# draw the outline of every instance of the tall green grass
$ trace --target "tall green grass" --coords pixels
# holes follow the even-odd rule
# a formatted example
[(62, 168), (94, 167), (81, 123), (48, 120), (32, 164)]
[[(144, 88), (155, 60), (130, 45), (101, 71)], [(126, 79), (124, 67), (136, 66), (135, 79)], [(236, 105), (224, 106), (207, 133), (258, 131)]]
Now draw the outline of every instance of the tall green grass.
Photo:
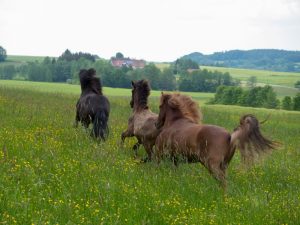
[[(75, 114), (75, 106), (79, 93), (78, 86), (63, 86), (59, 84), (55, 86), (36, 87), (40, 83), (33, 83), (31, 88), (20, 85), (8, 85), (1, 83), (0, 91), (0, 224), (298, 224), (300, 220), (300, 139), (300, 113), (294, 112), (226, 106), (201, 106), (205, 123), (216, 124), (231, 130), (238, 124), (240, 115), (253, 112), (261, 121), (271, 113), (270, 119), (261, 127), (265, 135), (282, 143), (281, 147), (247, 170), (240, 164), (238, 152), (234, 157), (228, 169), (228, 190), (226, 196), (205, 168), (199, 164), (181, 164), (176, 168), (167, 160), (158, 165), (154, 162), (143, 164), (133, 158), (134, 154), (131, 148), (135, 142), (134, 138), (127, 139), (123, 147), (119, 146), (120, 135), (127, 125), (127, 120), (131, 112), (128, 95), (118, 96), (105, 89), (111, 103), (111, 112), (109, 121), (110, 133), (108, 140), (104, 143), (99, 143), (89, 137), (89, 133), (80, 127), (76, 129), (72, 127)], [(158, 97), (151, 97), (150, 106), (154, 112), (158, 111)], [(146, 154), (142, 147), (138, 153), (140, 158)]]

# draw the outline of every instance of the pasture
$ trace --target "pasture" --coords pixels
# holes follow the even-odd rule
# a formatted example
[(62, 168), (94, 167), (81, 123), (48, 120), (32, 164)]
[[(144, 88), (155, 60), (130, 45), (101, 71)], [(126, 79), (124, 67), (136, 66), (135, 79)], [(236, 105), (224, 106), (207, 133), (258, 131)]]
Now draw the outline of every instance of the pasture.
[[(300, 80), (300, 73), (294, 72), (278, 72), (263, 70), (246, 69), (234, 68), (217, 67), (209, 66), (200, 66), (201, 69), (206, 69), (210, 71), (219, 71), (223, 73), (228, 72), (232, 77), (240, 80), (244, 83), (250, 78), (248, 77), (255, 76), (257, 79), (257, 85), (263, 85), (267, 84), (272, 86), (280, 99), (286, 96), (295, 96), (299, 90), (293, 87), (295, 83)], [(162, 70), (171, 65), (166, 63), (156, 63), (156, 66)]]
[(45, 57), (43, 56), (26, 56), (12, 55), (8, 55), (5, 62), (0, 63), (0, 67), (11, 65), (16, 66), (20, 66), (25, 64), (29, 62), (34, 62), (36, 61), (41, 62), (43, 61)]
[(293, 87), (295, 83), (300, 80), (300, 73), (294, 72), (279, 72), (264, 70), (243, 69), (237, 68), (214, 67), (208, 66), (201, 66), (202, 69), (206, 69), (212, 71), (216, 70), (224, 73), (229, 72), (231, 76), (245, 82), (250, 78), (248, 77), (255, 76), (257, 79), (258, 85), (262, 85), (267, 84), (272, 86), (280, 99), (285, 96), (295, 96), (299, 90)]
[[(192, 97), (200, 102), (204, 118), (204, 123), (221, 125), (231, 131), (237, 126), (240, 116), (246, 113), (253, 113), (262, 121), (270, 114), (270, 119), (260, 128), (266, 136), (281, 143), (281, 148), (266, 156), (252, 167), (246, 168), (240, 164), (240, 157), (237, 151), (229, 165), (227, 177), (228, 187), (226, 195), (203, 166), (199, 164), (181, 164), (176, 168), (168, 159), (159, 164), (152, 162), (141, 164), (138, 159), (133, 158), (134, 153), (131, 148), (135, 142), (134, 138), (127, 138), (122, 149), (119, 144), (121, 132), (125, 130), (131, 110), (129, 105), (131, 90), (122, 89), (104, 88), (103, 92), (111, 101), (111, 112), (109, 121), (110, 133), (108, 140), (104, 143), (100, 143), (90, 138), (88, 133), (82, 128), (73, 128), (75, 113), (75, 105), (80, 93), (79, 85), (9, 81), (0, 80), (0, 224), (298, 224), (300, 220), (300, 113), (281, 110), (272, 110), (233, 106), (209, 105), (204, 104), (213, 94), (193, 93)], [(153, 111), (158, 112), (158, 97), (161, 92), (152, 92), (149, 105)], [(140, 158), (146, 155), (142, 148), (137, 152)]]

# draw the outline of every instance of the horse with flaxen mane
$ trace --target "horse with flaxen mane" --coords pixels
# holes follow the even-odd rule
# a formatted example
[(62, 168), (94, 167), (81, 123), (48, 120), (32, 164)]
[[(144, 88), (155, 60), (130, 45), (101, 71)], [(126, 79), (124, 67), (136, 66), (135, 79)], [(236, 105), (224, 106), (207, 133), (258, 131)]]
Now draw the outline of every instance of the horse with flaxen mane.
[(240, 148), (241, 155), (243, 160), (252, 159), (255, 155), (275, 148), (275, 142), (269, 140), (262, 135), (259, 128), (259, 123), (256, 117), (252, 115), (245, 115), (241, 117), (239, 126), (231, 134), (223, 128), (215, 125), (203, 125), (199, 123), (202, 117), (197, 103), (193, 101), (190, 97), (176, 93), (177, 94), (162, 94), (160, 104), (160, 111), (156, 126), (161, 132), (156, 140), (156, 153), (158, 161), (165, 155), (169, 154), (176, 164), (178, 155), (182, 156), (189, 162), (199, 162), (204, 165), (215, 178), (220, 182), (223, 187), (226, 187), (225, 171), (235, 152), (236, 147)]
[(135, 82), (132, 81), (132, 97), (130, 103), (131, 108), (133, 109), (133, 113), (128, 121), (128, 126), (126, 131), (122, 132), (121, 139), (121, 143), (124, 143), (125, 137), (131, 137), (135, 136), (139, 141), (134, 145), (135, 154), (137, 154), (137, 150), (140, 144), (143, 145), (147, 153), (147, 157), (144, 161), (151, 160), (153, 147), (155, 143), (156, 138), (159, 134), (159, 130), (155, 126), (157, 119), (158, 115), (154, 113), (149, 109), (148, 104), (148, 98), (150, 94), (150, 86), (147, 80), (140, 80)]
[(92, 68), (88, 70), (84, 69), (79, 71), (79, 75), (81, 87), (81, 95), (76, 105), (76, 112), (75, 125), (77, 128), (79, 120), (85, 128), (88, 128), (90, 123), (93, 123), (93, 128), (91, 134), (91, 136), (105, 140), (108, 134), (108, 121), (110, 109), (110, 104), (107, 98), (103, 95), (102, 91), (102, 87), (100, 79), (96, 75), (96, 71)]

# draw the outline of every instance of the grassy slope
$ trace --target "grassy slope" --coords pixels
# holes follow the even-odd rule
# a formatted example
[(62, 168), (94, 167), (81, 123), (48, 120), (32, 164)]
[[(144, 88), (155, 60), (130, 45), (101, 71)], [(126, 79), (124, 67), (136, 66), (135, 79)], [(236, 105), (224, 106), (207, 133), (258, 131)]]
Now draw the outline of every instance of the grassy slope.
[(45, 56), (28, 56), (12, 55), (8, 55), (6, 60), (8, 61), (21, 62), (32, 62), (37, 61), (42, 62), (44, 60)]
[[(201, 69), (206, 69), (210, 71), (214, 71), (216, 70), (222, 72), (229, 72), (232, 77), (239, 79), (242, 81), (247, 81), (249, 77), (253, 76), (257, 76), (257, 82), (263, 84), (267, 84), (272, 85), (278, 95), (279, 99), (285, 96), (294, 96), (300, 90), (294, 88), (294, 84), (300, 79), (300, 73), (284, 72), (278, 72), (262, 70), (242, 69), (233, 68), (217, 67), (205, 66), (201, 66), (200, 65)], [(164, 63), (157, 63), (156, 65), (161, 69), (168, 67), (168, 64)]]
[(211, 70), (211, 71), (215, 70), (223, 72), (228, 72), (230, 73), (232, 77), (240, 79), (242, 81), (247, 81), (249, 77), (254, 76), (258, 77), (257, 78), (257, 82), (259, 83), (272, 85), (279, 97), (281, 98), (288, 95), (289, 96), (294, 96), (299, 90), (295, 88), (294, 87), (294, 83), (295, 85), (296, 81), (300, 80), (300, 73), (284, 72), (278, 72), (263, 70), (238, 69), (236, 68), (213, 67), (205, 66), (201, 66), (201, 68)]
[(0, 63), (0, 67), (9, 65), (20, 66), (26, 63), (31, 62), (37, 61), (42, 62), (45, 57), (43, 56), (26, 56), (12, 55), (8, 55), (6, 60), (7, 61)]
[[(1, 86), (18, 88), (32, 90), (41, 92), (60, 93), (71, 94), (75, 94), (79, 95), (80, 93), (80, 86), (78, 85), (73, 85), (62, 83), (58, 83), (36, 82), (20, 81), (8, 80), (0, 80), (0, 84)], [(104, 87), (104, 91), (107, 95), (114, 96), (131, 96), (131, 90), (129, 89)], [(187, 92), (185, 93), (189, 95), (196, 99), (202, 103), (203, 103), (214, 96), (214, 94), (212, 93), (201, 93), (191, 92)], [(162, 91), (151, 91), (151, 95), (152, 97), (156, 97), (160, 96), (161, 92)]]
[[(203, 166), (196, 164), (182, 164), (175, 169), (168, 160), (159, 165), (155, 163), (139, 164), (133, 157), (132, 146), (135, 139), (127, 139), (123, 148), (118, 145), (121, 132), (125, 129), (130, 112), (128, 95), (122, 97), (113, 95), (116, 91), (105, 90), (111, 102), (110, 135), (107, 143), (98, 143), (89, 138), (88, 134), (81, 128), (76, 129), (72, 128), (75, 104), (78, 97), (78, 86), (64, 86), (60, 84), (37, 87), (41, 83), (31, 83), (31, 88), (17, 84), (0, 82), (0, 138), (1, 150), (5, 144), (6, 151), (0, 151), (0, 223), (37, 224), (186, 224), (297, 224), (300, 219), (300, 154), (299, 150), (300, 112), (294, 112), (226, 106), (203, 106), (204, 122), (217, 124), (231, 130), (238, 124), (239, 116), (244, 113), (254, 113), (261, 120), (271, 113), (271, 119), (261, 127), (264, 133), (282, 143), (282, 147), (253, 167), (246, 170), (239, 164), (239, 154), (235, 155), (228, 169), (228, 192), (225, 196)], [(158, 100), (152, 97), (150, 105), (155, 112), (158, 108)], [(138, 153), (140, 157), (146, 153), (141, 149)]]

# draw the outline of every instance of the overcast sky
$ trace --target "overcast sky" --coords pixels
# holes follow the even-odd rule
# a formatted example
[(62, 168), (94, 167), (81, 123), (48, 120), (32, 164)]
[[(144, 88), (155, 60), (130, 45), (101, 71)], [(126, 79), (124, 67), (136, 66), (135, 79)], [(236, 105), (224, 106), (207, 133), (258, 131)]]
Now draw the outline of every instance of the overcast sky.
[(0, 46), (4, 47), (9, 55), (25, 55), (58, 56), (67, 48), (74, 52), (80, 51), (95, 54), (107, 59), (119, 52), (129, 57), (151, 61), (172, 61), (179, 57), (192, 52), (200, 52), (208, 54), (218, 51), (237, 49), (271, 48), (293, 50), (300, 50), (300, 0), (147, 0), (13, 0), (0, 0)]

